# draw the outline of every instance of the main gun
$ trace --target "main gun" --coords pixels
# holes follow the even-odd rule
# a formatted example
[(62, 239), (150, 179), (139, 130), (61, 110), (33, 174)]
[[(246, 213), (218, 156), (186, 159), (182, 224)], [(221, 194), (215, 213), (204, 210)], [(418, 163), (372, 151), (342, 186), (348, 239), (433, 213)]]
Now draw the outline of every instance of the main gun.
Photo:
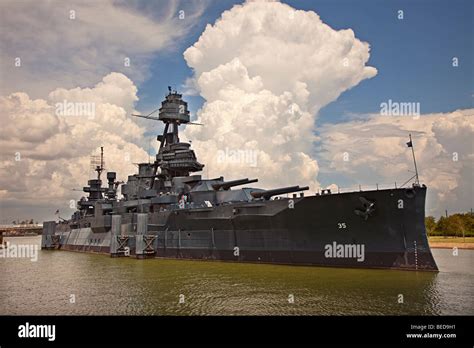
[(301, 191), (309, 190), (308, 186), (303, 187), (297, 186), (290, 186), (292, 187), (287, 187), (268, 190), (258, 191), (253, 191), (249, 194), (251, 194), (253, 198), (263, 198), (266, 200), (268, 200), (273, 196), (289, 193)]
[(228, 190), (232, 187), (250, 183), (258, 182), (258, 179), (252, 179), (244, 178), (246, 179), (241, 179), (230, 181), (225, 181), (212, 184), (213, 189), (217, 191), (218, 190), (222, 188), (224, 190)]

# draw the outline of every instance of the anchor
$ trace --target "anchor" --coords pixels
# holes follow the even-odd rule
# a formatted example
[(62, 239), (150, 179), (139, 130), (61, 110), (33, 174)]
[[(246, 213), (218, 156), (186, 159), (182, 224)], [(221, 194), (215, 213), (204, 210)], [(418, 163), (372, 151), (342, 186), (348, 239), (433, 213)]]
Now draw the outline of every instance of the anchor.
[(363, 217), (366, 222), (368, 219), (372, 214), (375, 210), (375, 202), (372, 202), (361, 196), (359, 199), (363, 205), (364, 206), (363, 210), (356, 209), (354, 212), (357, 216)]

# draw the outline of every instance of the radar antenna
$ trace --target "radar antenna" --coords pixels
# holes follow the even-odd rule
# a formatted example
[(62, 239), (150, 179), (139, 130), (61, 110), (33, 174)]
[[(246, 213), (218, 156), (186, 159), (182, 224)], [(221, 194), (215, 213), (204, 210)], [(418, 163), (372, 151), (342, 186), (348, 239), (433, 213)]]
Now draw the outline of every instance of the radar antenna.
[(101, 175), (104, 170), (104, 154), (103, 147), (101, 147), (100, 155), (94, 155), (90, 157), (91, 165), (91, 169), (97, 172), (97, 179), (92, 179), (88, 181), (88, 186), (84, 187), (83, 191), (89, 194), (88, 200), (90, 201), (95, 200), (99, 200), (103, 198), (103, 193), (106, 189), (101, 188), (102, 183), (101, 179)]
[(101, 173), (103, 172), (104, 168), (103, 148), (102, 146), (100, 155), (94, 155), (90, 156), (90, 163), (91, 169), (97, 172), (97, 179), (100, 180)]

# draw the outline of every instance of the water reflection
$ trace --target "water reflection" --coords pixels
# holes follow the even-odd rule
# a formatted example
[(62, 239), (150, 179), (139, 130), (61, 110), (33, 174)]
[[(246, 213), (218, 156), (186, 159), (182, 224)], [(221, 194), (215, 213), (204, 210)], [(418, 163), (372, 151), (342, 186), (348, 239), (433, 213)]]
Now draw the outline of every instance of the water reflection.
[[(448, 270), (439, 273), (266, 265), (174, 260), (157, 260), (113, 259), (106, 256), (58, 251), (41, 251), (38, 262), (19, 259), (2, 259), (0, 277), (0, 314), (107, 314), (116, 315), (133, 314), (156, 315), (359, 315), (473, 314), (472, 291), (474, 276), (472, 272), (473, 251), (461, 251), (458, 259), (454, 262), (448, 250), (435, 250), (435, 257), (441, 270), (446, 265)], [(73, 294), (76, 303), (70, 303)], [(404, 303), (399, 303), (402, 294)]]

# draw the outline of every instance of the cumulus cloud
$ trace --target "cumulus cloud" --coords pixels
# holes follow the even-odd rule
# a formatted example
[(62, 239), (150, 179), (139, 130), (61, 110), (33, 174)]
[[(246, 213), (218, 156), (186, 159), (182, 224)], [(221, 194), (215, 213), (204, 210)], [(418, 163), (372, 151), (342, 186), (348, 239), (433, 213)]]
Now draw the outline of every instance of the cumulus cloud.
[[(126, 73), (136, 81), (142, 80), (146, 77), (149, 60), (154, 53), (170, 48), (197, 23), (205, 7), (205, 1), (194, 2), (173, 0), (156, 2), (134, 3), (110, 0), (102, 0), (97, 2), (85, 1), (5, 1), (0, 2), (0, 72), (3, 80), (9, 82), (0, 84), (0, 95), (6, 95), (18, 91), (24, 91), (34, 98), (43, 97), (53, 89), (91, 86), (99, 78), (113, 71)], [(128, 57), (130, 65), (126, 66), (126, 61)]]
[[(311, 155), (314, 140), (314, 121), (320, 108), (337, 99), (340, 94), (356, 85), (363, 80), (377, 75), (376, 69), (366, 65), (369, 58), (369, 45), (357, 39), (351, 29), (337, 31), (324, 24), (315, 12), (296, 10), (288, 5), (276, 2), (248, 2), (223, 13), (213, 25), (208, 25), (196, 43), (184, 52), (185, 61), (194, 71), (194, 81), (186, 84), (197, 90), (206, 101), (198, 114), (199, 119), (206, 127), (187, 127), (185, 135), (191, 139), (201, 161), (206, 164), (209, 176), (224, 174), (229, 178), (259, 176), (262, 186), (310, 185), (314, 190), (317, 186), (318, 163)], [(239, 151), (245, 154), (252, 153), (258, 161), (256, 166), (238, 156)]]
[[(74, 189), (81, 189), (93, 175), (90, 166), (90, 154), (98, 154), (99, 147), (104, 145), (106, 169), (110, 171), (116, 171), (119, 179), (123, 180), (136, 171), (135, 162), (145, 161), (148, 157), (142, 145), (144, 130), (128, 117), (137, 98), (137, 88), (131, 80), (122, 74), (112, 72), (91, 88), (58, 89), (51, 92), (47, 99), (32, 99), (25, 93), (14, 93), (5, 97), (0, 97), (1, 121), (3, 126), (0, 130), (0, 166), (2, 170), (0, 176), (0, 196), (2, 203), (2, 217), (24, 215), (38, 218), (51, 216), (58, 207), (65, 217), (73, 211), (69, 206), (71, 200), (78, 199), (83, 193), (71, 191)], [(58, 113), (58, 104), (66, 103), (91, 103), (94, 107), (94, 115), (66, 115)], [(18, 207), (26, 208), (28, 202), (34, 202), (36, 208), (44, 206), (44, 209), (18, 214)]]
[(420, 175), (420, 181), (428, 186), (428, 213), (440, 216), (446, 208), (450, 211), (467, 211), (474, 206), (474, 176), (474, 108), (447, 113), (427, 114), (419, 117), (401, 116), (388, 116), (370, 115), (367, 119), (335, 124), (326, 124), (319, 129), (322, 149), (321, 156), (330, 171), (345, 175), (346, 180), (354, 184), (374, 183), (394, 185), (394, 181), (402, 183), (412, 176), (413, 166), (412, 153), (406, 145), (408, 134), (412, 134), (417, 162)]

